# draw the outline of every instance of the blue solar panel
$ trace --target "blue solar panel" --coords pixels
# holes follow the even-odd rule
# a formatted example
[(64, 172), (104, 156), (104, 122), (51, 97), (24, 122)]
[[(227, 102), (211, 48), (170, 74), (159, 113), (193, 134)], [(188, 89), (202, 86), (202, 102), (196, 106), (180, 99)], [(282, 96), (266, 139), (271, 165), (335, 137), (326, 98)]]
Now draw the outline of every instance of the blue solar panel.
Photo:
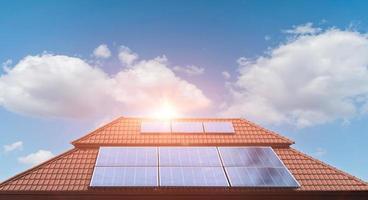
[(205, 133), (235, 133), (235, 131), (232, 122), (220, 121), (216, 121), (218, 122), (203, 122), (204, 129)]
[(218, 152), (216, 147), (159, 147), (159, 154), (160, 166), (176, 166), (180, 167), (189, 166), (195, 167), (196, 166), (208, 166), (206, 167), (215, 166), (222, 166), (221, 161), (219, 157)]
[(173, 187), (177, 186), (190, 187), (224, 187), (229, 186), (227, 179), (222, 167), (160, 167), (160, 186), (164, 186)]
[(270, 147), (219, 147), (219, 151), (224, 165), (225, 167), (230, 166), (235, 166), (256, 167), (283, 167), (282, 163)]
[(225, 169), (229, 179), (231, 186), (236, 187), (291, 187), (295, 188), (296, 187), (300, 187), (296, 181), (285, 168), (267, 168), (245, 167), (226, 167)]
[(129, 186), (133, 187), (148, 186), (174, 186), (205, 187), (214, 186), (225, 187), (230, 185), (234, 187), (300, 187), (297, 182), (281, 161), (270, 147), (162, 147), (101, 147), (97, 159), (96, 164), (90, 185), (93, 187), (102, 187)]
[(158, 166), (158, 158), (157, 147), (100, 147), (100, 148), (96, 163), (96, 166)]
[(121, 186), (142, 187), (153, 187), (158, 186), (158, 167), (95, 167), (93, 175), (90, 186), (95, 187), (117, 187)]
[(270, 147), (219, 147), (219, 151), (231, 186), (238, 187), (298, 187), (299, 185), (274, 152)]

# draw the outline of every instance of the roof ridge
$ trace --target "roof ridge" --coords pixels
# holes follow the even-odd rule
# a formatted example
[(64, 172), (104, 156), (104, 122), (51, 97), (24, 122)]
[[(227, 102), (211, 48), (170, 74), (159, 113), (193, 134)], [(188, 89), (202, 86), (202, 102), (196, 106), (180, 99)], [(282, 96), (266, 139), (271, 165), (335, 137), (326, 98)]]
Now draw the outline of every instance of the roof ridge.
[(75, 146), (75, 144), (84, 139), (89, 137), (95, 133), (114, 124), (125, 117), (121, 117), (123, 116), (119, 117), (104, 125), (96, 129), (81, 137), (77, 139), (72, 141), (71, 144)]
[(16, 179), (18, 179), (31, 173), (36, 170), (42, 167), (58, 160), (64, 156), (72, 153), (78, 149), (74, 148), (72, 149), (70, 149), (56, 156), (41, 163), (35, 166), (34, 166), (27, 170), (19, 173), (11, 177), (0, 183), (0, 191), (2, 187), (12, 181)]
[(341, 170), (333, 166), (318, 159), (308, 155), (302, 152), (291, 147), (289, 147), (290, 149), (291, 150), (298, 154), (303, 156), (304, 157), (311, 159), (316, 162), (317, 162), (322, 165), (331, 169), (344, 175), (349, 177), (350, 178), (363, 184), (366, 186), (368, 186), (368, 183), (365, 181), (355, 176)]
[(248, 120), (244, 118), (240, 118), (240, 120), (243, 120), (252, 125), (258, 128), (260, 128), (260, 129), (273, 135), (279, 137), (292, 144), (295, 144), (295, 141), (292, 140), (276, 132), (263, 127), (258, 124)]

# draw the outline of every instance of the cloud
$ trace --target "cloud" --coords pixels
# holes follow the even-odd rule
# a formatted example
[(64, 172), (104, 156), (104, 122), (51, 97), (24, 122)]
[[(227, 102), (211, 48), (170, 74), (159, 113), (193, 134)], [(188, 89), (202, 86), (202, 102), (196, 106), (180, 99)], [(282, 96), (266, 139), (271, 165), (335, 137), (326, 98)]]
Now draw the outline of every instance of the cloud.
[(311, 34), (315, 34), (321, 32), (322, 30), (321, 28), (313, 27), (313, 23), (309, 22), (307, 23), (302, 25), (294, 26), (293, 25), (293, 29), (285, 30), (284, 32), (286, 33), (300, 35)]
[(13, 112), (34, 116), (72, 118), (90, 118), (99, 119), (124, 115), (145, 115), (165, 101), (169, 101), (178, 108), (181, 113), (186, 113), (210, 106), (210, 101), (199, 88), (175, 75), (168, 65), (166, 57), (159, 57), (148, 60), (138, 60), (133, 64), (113, 75), (109, 75), (99, 68), (91, 65), (79, 58), (62, 55), (43, 54), (43, 55), (28, 56), (24, 58), (6, 73), (0, 77), (0, 105)]
[(173, 70), (178, 72), (182, 72), (190, 76), (199, 75), (203, 74), (205, 70), (204, 68), (193, 65), (189, 65), (184, 67), (179, 66), (175, 66), (173, 69)]
[(327, 150), (320, 147), (318, 147), (314, 153), (314, 155), (320, 157), (325, 155), (326, 153), (327, 155)]
[(41, 163), (53, 157), (54, 156), (52, 152), (46, 150), (42, 150), (42, 149), (34, 153), (32, 153), (28, 155), (23, 157), (19, 157), (18, 160), (20, 163), (32, 165), (36, 165)]
[(331, 122), (339, 119), (343, 121), (355, 117), (364, 112), (364, 107), (368, 102), (368, 37), (364, 34), (349, 30), (330, 29), (314, 35), (301, 35), (292, 40), (273, 49), (267, 54), (254, 60), (240, 58), (240, 73), (230, 89), (232, 99), (222, 114), (227, 115), (243, 116), (264, 124), (292, 124), (301, 128)]
[(22, 141), (18, 141), (16, 142), (15, 142), (11, 144), (5, 145), (3, 146), (4, 150), (4, 152), (9, 152), (17, 150), (21, 150), (23, 147), (23, 143)]
[(94, 49), (93, 54), (95, 57), (100, 58), (109, 58), (111, 55), (111, 53), (107, 45), (106, 44), (102, 44), (100, 45), (96, 48)]
[(121, 46), (119, 50), (119, 52), (118, 57), (121, 62), (125, 65), (129, 65), (128, 66), (132, 64), (132, 63), (138, 59), (138, 54), (137, 54), (132, 51), (127, 47), (125, 46)]
[(223, 71), (222, 74), (223, 76), (226, 80), (231, 78), (231, 74), (227, 71)]

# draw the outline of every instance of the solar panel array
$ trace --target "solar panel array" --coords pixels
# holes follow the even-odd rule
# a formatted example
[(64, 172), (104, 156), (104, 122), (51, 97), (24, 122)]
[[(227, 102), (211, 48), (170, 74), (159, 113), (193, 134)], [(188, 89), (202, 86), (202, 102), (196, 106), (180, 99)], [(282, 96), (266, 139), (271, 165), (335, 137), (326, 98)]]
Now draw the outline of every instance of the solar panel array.
[(200, 187), (289, 187), (294, 188), (300, 186), (288, 170), (270, 147), (101, 147), (97, 158), (95, 167), (90, 186), (95, 187)]
[(235, 133), (235, 131), (232, 122), (228, 122), (224, 121), (220, 122), (195, 122), (173, 121), (144, 121), (142, 122), (141, 123), (141, 133)]

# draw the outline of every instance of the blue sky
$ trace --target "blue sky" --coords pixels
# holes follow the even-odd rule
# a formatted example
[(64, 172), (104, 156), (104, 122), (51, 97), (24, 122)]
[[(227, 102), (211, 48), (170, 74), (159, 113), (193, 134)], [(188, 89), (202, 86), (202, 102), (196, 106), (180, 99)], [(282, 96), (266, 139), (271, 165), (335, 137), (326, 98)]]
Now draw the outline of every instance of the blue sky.
[[(0, 70), (0, 181), (5, 179), (52, 155), (57, 155), (72, 147), (70, 142), (118, 115), (142, 115), (163, 98), (172, 102), (187, 116), (223, 116), (246, 117), (296, 141), (295, 148), (368, 181), (368, 172), (364, 168), (368, 163), (364, 155), (368, 153), (367, 141), (368, 81), (366, 69), (368, 62), (365, 58), (368, 52), (368, 17), (366, 10), (368, 4), (361, 1), (231, 1), (179, 1), (64, 1), (60, 2), (40, 1), (0, 1), (0, 62), (4, 66)], [(136, 92), (144, 96), (150, 96), (152, 105), (139, 95), (132, 94)], [(112, 88), (112, 94), (106, 94), (106, 88)], [(93, 50), (100, 46), (100, 51)]]

